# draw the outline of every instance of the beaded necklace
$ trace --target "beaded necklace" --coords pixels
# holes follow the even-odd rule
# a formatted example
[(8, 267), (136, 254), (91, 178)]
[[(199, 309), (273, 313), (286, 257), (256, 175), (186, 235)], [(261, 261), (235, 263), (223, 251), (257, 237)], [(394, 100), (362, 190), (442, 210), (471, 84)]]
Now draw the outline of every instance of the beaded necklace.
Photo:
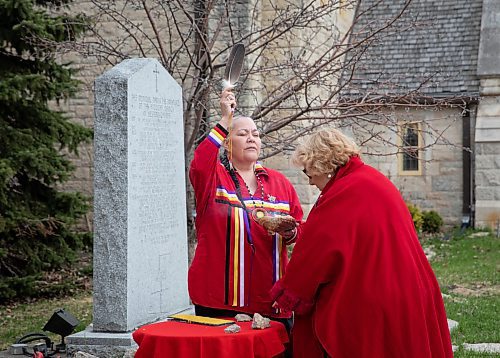
[[(251, 213), (254, 220), (261, 218), (267, 215), (267, 211), (263, 208), (263, 203), (261, 207), (257, 207), (254, 196), (255, 192), (252, 194), (249, 187), (243, 177), (240, 175), (241, 178), (245, 186), (254, 206), (254, 208)], [(264, 186), (262, 181), (259, 175), (254, 171), (254, 174), (257, 180), (257, 185), (258, 183), (256, 190), (257, 191), (260, 185), (261, 193), (261, 200), (264, 201), (265, 199), (265, 195)], [(274, 198), (270, 195), (268, 195), (268, 198)]]

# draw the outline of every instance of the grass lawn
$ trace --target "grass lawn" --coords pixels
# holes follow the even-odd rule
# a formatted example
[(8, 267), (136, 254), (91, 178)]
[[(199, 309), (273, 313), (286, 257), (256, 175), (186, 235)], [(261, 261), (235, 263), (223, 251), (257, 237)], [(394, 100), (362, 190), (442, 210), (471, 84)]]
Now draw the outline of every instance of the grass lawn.
[[(500, 343), (500, 330), (498, 329), (500, 300), (500, 281), (499, 277), (500, 267), (500, 240), (491, 235), (482, 237), (470, 237), (472, 232), (454, 234), (450, 240), (434, 239), (426, 239), (422, 245), (437, 254), (431, 259), (431, 263), (443, 291), (448, 318), (459, 322), (459, 326), (452, 333), (452, 344), (460, 346), (464, 343)], [(81, 321), (76, 330), (83, 330), (92, 320), (92, 298), (90, 292), (83, 292), (71, 297), (42, 300), (0, 307), (0, 350), (4, 350), (18, 338), (32, 332), (39, 332), (55, 310), (63, 307)], [(499, 357), (499, 355), (464, 351), (461, 347), (455, 354), (456, 358)], [(50, 339), (59, 344), (60, 337), (52, 335)]]
[[(53, 312), (60, 308), (63, 308), (77, 318), (81, 322), (74, 331), (82, 331), (92, 320), (92, 296), (90, 292), (82, 292), (74, 296), (42, 300), (37, 300), (32, 302), (15, 304), (6, 306), (0, 306), (0, 350), (5, 350), (19, 338), (29, 333), (40, 332), (51, 316)], [(59, 345), (61, 337), (50, 333), (48, 335), (52, 341)]]
[[(429, 248), (437, 254), (430, 261), (442, 289), (448, 318), (458, 321), (459, 325), (452, 333), (452, 343), (459, 346), (464, 343), (500, 343), (499, 315), (500, 305), (500, 239), (496, 238), (491, 235), (480, 237), (471, 237), (472, 232), (461, 234), (454, 234), (450, 240), (433, 239), (426, 241), (423, 246)], [(468, 352), (461, 349), (455, 353), (455, 357), (497, 357), (500, 355)]]

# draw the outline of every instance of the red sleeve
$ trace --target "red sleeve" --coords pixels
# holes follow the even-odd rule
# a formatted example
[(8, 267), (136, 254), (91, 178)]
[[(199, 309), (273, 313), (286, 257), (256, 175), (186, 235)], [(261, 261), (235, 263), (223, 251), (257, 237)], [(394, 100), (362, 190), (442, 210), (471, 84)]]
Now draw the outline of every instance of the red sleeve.
[(300, 201), (296, 192), (292, 185), (290, 183), (290, 191), (291, 191), (290, 195), (292, 199), (290, 203), (290, 215), (294, 217), (298, 222), (301, 222), (303, 218), (303, 212), (302, 208), (300, 204)]
[(292, 238), (288, 240), (285, 240), (286, 246), (294, 243), (301, 237), (302, 231), (302, 227), (303, 211), (301, 206), (300, 201), (296, 192), (292, 185), (290, 183), (290, 197), (292, 198), (290, 201), (290, 215), (295, 218), (295, 219), (299, 224), (296, 235)]
[(299, 225), (297, 226), (296, 231), (294, 236), (288, 239), (285, 239), (285, 244), (288, 245), (294, 244), (300, 238), (302, 234), (302, 222), (298, 222)]
[[(315, 215), (310, 215), (306, 223), (299, 226), (299, 235), (283, 279), (277, 282), (271, 293), (273, 299), (278, 303), (279, 307), (287, 311), (293, 310), (300, 315), (306, 313), (312, 308), (317, 291), (321, 285), (329, 283), (338, 275), (341, 270), (346, 249), (343, 245), (343, 241), (338, 237), (333, 241), (331, 226), (339, 226), (336, 222), (337, 213), (331, 213), (329, 208), (320, 206), (315, 209)], [(325, 217), (329, 218), (328, 226), (319, 221)]]
[(189, 177), (194, 189), (197, 208), (205, 208), (209, 199), (210, 195), (214, 195), (214, 188), (216, 180), (216, 175), (218, 160), (219, 149), (228, 133), (226, 129), (220, 125), (218, 123), (210, 132), (208, 136), (203, 140), (195, 150), (193, 159), (190, 165)]

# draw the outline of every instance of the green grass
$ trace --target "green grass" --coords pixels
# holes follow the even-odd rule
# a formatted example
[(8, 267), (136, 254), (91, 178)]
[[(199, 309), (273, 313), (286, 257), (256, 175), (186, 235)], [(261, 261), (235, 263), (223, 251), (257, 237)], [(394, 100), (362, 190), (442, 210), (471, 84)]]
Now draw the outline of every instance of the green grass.
[[(81, 323), (76, 327), (75, 332), (83, 330), (92, 320), (92, 298), (91, 293), (85, 292), (71, 297), (58, 298), (42, 300), (37, 300), (32, 302), (16, 304), (5, 306), (0, 306), (0, 346), (0, 350), (5, 350), (19, 338), (29, 333), (40, 332), (51, 316), (53, 312), (60, 308), (63, 308), (77, 318)], [(60, 336), (45, 332), (56, 345), (60, 343)]]
[[(491, 235), (483, 237), (470, 237), (471, 232), (464, 234), (456, 234), (449, 240), (432, 239), (425, 242), (423, 246), (431, 248), (436, 254), (431, 263), (445, 297), (445, 305), (448, 318), (455, 320), (460, 324), (452, 333), (452, 343), (459, 346), (464, 343), (500, 343), (500, 332), (498, 328), (500, 300), (500, 280), (499, 276), (500, 266), (500, 239), (496, 238)], [(455, 357), (498, 357), (498, 354), (478, 353), (466, 351), (461, 348), (455, 353)]]
[(425, 242), (423, 247), (430, 247), (437, 254), (431, 261), (432, 266), (436, 275), (439, 279), (440, 285), (445, 289), (453, 285), (467, 285), (484, 283), (488, 285), (495, 284), (499, 285), (500, 255), (500, 239), (490, 236), (470, 238), (468, 235), (461, 235), (457, 234), (450, 240), (433, 239)]
[(452, 319), (459, 322), (459, 326), (452, 332), (452, 340), (455, 345), (466, 343), (487, 343), (500, 342), (500, 331), (498, 327), (500, 296), (496, 295), (477, 297), (460, 298), (459, 302), (456, 302), (458, 296), (453, 295), (451, 299), (445, 299), (445, 304), (448, 318)]

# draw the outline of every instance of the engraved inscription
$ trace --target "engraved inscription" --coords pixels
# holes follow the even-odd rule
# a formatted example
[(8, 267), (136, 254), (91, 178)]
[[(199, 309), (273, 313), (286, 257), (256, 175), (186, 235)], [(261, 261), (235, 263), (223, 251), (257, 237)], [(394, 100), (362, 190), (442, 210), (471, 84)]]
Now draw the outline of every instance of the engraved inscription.
[(150, 244), (161, 244), (172, 239), (173, 234), (181, 228), (179, 214), (184, 215), (177, 210), (175, 200), (172, 199), (172, 193), (176, 191), (177, 179), (175, 169), (173, 165), (175, 158), (183, 155), (181, 134), (175, 132), (174, 122), (180, 119), (175, 117), (175, 108), (179, 106), (179, 100), (145, 95), (131, 95), (131, 111), (129, 119), (129, 193), (130, 204), (134, 205), (135, 220), (128, 224), (133, 225), (133, 231), (137, 233)]

